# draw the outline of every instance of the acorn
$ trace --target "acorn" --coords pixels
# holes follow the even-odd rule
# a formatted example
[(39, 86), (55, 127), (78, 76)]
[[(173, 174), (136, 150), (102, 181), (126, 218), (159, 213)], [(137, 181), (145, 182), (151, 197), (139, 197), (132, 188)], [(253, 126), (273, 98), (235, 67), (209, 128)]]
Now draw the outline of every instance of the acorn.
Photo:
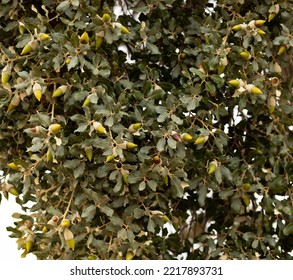
[(42, 96), (42, 87), (37, 83), (35, 83), (33, 87), (33, 91), (34, 95), (38, 101), (40, 101)]
[(245, 206), (249, 206), (250, 202), (250, 198), (248, 196), (244, 195), (241, 197), (243, 203), (244, 203)]
[(266, 21), (264, 20), (255, 20), (254, 23), (255, 26), (258, 27), (262, 26)]
[(113, 159), (114, 161), (115, 156), (113, 155), (108, 155), (106, 158), (105, 162), (108, 163), (112, 161)]
[(240, 81), (235, 79), (236, 80), (231, 80), (227, 83), (230, 83), (228, 84), (236, 88), (239, 88), (240, 84)]
[(15, 94), (12, 98), (7, 110), (7, 114), (8, 113), (15, 109), (20, 103), (20, 98), (18, 94)]
[(106, 14), (103, 14), (102, 19), (105, 23), (107, 23), (111, 21), (111, 17), (108, 13), (104, 13)]
[(45, 41), (49, 39), (51, 37), (49, 35), (45, 33), (41, 33), (39, 36), (40, 41)]
[(182, 139), (187, 142), (192, 142), (193, 141), (193, 137), (189, 134), (187, 133), (183, 133), (181, 136)]
[(257, 87), (251, 84), (247, 84), (249, 85), (245, 85), (245, 89), (250, 93), (255, 94), (262, 94), (262, 91)]
[(233, 32), (234, 31), (238, 31), (242, 30), (246, 28), (246, 24), (238, 24), (232, 27)]
[(195, 139), (195, 140), (194, 144), (197, 145), (203, 144), (204, 143), (208, 140), (208, 136), (200, 135)]
[(274, 72), (279, 73), (277, 74), (281, 74), (282, 73), (282, 69), (280, 65), (276, 62), (275, 62), (273, 66)]
[(91, 146), (89, 146), (85, 148), (86, 155), (89, 161), (92, 161), (93, 157), (93, 147)]
[(247, 192), (248, 191), (250, 190), (251, 186), (249, 183), (244, 183), (242, 186), (243, 191)]
[(99, 122), (96, 122), (96, 120), (93, 124), (94, 127), (97, 132), (101, 134), (107, 134), (107, 132), (104, 126)]
[(243, 59), (248, 60), (252, 57), (251, 56), (249, 52), (248, 51), (244, 51), (240, 53), (240, 55)]
[(162, 175), (162, 179), (164, 184), (165, 184), (167, 187), (169, 183), (169, 179), (168, 175)]
[(64, 238), (67, 243), (72, 250), (76, 249), (75, 248), (75, 242), (73, 233), (67, 228), (65, 228), (64, 231)]
[(282, 45), (281, 47), (280, 45), (279, 51), (278, 49), (277, 55), (282, 55), (287, 49), (288, 48), (284, 45)]
[(62, 228), (65, 228), (63, 229), (68, 228), (69, 228), (71, 223), (70, 224), (70, 220), (66, 219), (63, 219), (60, 224)]
[(20, 34), (23, 35), (25, 33), (26, 29), (23, 23), (19, 22), (19, 24), (18, 29)]
[(15, 196), (18, 196), (19, 194), (16, 188), (11, 184), (5, 183), (4, 187), (5, 191), (6, 191)]
[(210, 175), (214, 173), (215, 173), (218, 168), (218, 162), (215, 160), (214, 160), (210, 162), (208, 166), (208, 174)]
[(9, 65), (7, 65), (2, 69), (1, 80), (2, 84), (4, 84), (8, 82), (11, 76), (11, 70), (12, 66), (8, 64)]
[(128, 260), (132, 260), (135, 254), (132, 250), (129, 249), (126, 254), (126, 255), (125, 259)]
[(88, 96), (84, 101), (82, 107), (83, 108), (89, 105), (90, 103), (90, 99)]
[(158, 155), (157, 155), (153, 157), (153, 162), (156, 164), (161, 164), (162, 162), (162, 161)]
[(89, 37), (87, 32), (86, 31), (81, 35), (80, 39), (80, 43), (83, 44), (88, 44), (89, 42)]
[(97, 33), (96, 36), (95, 44), (96, 50), (99, 49), (104, 39), (104, 31), (101, 31)]
[(265, 31), (262, 30), (262, 29), (258, 29), (256, 30), (257, 34), (261, 35), (265, 35), (266, 34)]
[(268, 20), (268, 22), (270, 22), (275, 18), (276, 14), (275, 12), (271, 12), (273, 13), (269, 13)]
[(130, 34), (130, 32), (125, 26), (121, 25), (120, 28), (121, 33), (124, 34)]
[(121, 169), (121, 172), (124, 183), (127, 185), (129, 184), (128, 179), (129, 171), (127, 170)]
[(52, 160), (53, 159), (53, 155), (51, 149), (48, 149), (46, 154), (46, 158), (48, 162)]
[(54, 91), (52, 96), (54, 97), (58, 97), (62, 95), (64, 95), (67, 90), (68, 87), (65, 85), (63, 85), (59, 87)]
[(62, 128), (60, 124), (51, 124), (49, 127), (49, 131), (51, 134), (55, 134), (59, 132), (61, 129)]
[(137, 144), (135, 144), (131, 142), (126, 141), (126, 148), (129, 149), (133, 149), (137, 147)]
[(179, 142), (181, 142), (181, 138), (180, 135), (177, 134), (177, 132), (173, 131), (171, 133), (172, 138), (176, 141)]
[(133, 133), (137, 131), (141, 128), (142, 124), (140, 123), (133, 123), (135, 124), (131, 124), (128, 128), (129, 132)]
[(30, 53), (31, 52), (36, 49), (39, 43), (38, 40), (32, 40), (34, 41), (30, 41), (22, 50), (21, 55), (25, 55)]
[(273, 114), (273, 113), (275, 109), (276, 104), (276, 100), (274, 96), (270, 96), (268, 100), (268, 108), (269, 114)]
[(27, 253), (29, 253), (31, 250), (33, 246), (34, 241), (34, 237), (33, 234), (29, 234), (26, 238), (25, 243), (25, 248)]
[(20, 170), (20, 166), (15, 164), (16, 163), (13, 162), (9, 163), (6, 165), (12, 169), (19, 171)]

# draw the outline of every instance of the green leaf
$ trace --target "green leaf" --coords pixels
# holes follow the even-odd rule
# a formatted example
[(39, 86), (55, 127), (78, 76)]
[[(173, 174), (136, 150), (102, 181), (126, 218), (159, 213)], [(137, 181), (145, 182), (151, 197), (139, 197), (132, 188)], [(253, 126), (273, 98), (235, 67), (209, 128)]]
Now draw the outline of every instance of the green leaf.
[(160, 54), (159, 48), (155, 45), (149, 42), (148, 43), (147, 41), (146, 46), (150, 51), (152, 54)]
[(133, 215), (135, 219), (139, 219), (144, 216), (145, 216), (145, 212), (144, 210), (139, 208), (135, 208), (133, 212)]
[(288, 224), (284, 227), (283, 232), (283, 234), (286, 236), (288, 236), (292, 234), (293, 234), (293, 222), (292, 222)]
[(56, 11), (61, 12), (63, 12), (67, 10), (70, 6), (70, 2), (66, 0), (62, 2), (56, 7)]
[(208, 190), (206, 185), (205, 184), (203, 185), (199, 188), (198, 195), (198, 202), (201, 207), (203, 207), (205, 204), (205, 202), (207, 194), (207, 190)]
[(257, 237), (255, 233), (251, 232), (246, 232), (243, 234), (243, 238), (246, 242), (247, 241), (255, 240)]
[[(157, 145), (156, 146), (158, 151), (160, 152), (164, 150), (166, 143), (166, 139), (165, 138), (161, 138), (157, 143)], [(175, 147), (176, 149), (176, 144)]]
[(109, 207), (105, 205), (103, 205), (99, 207), (100, 211), (105, 214), (109, 217), (110, 217), (114, 214), (114, 210)]
[(88, 207), (84, 208), (82, 212), (81, 217), (86, 219), (87, 222), (91, 222), (93, 219), (95, 215), (96, 211), (96, 206), (94, 205), (89, 205)]

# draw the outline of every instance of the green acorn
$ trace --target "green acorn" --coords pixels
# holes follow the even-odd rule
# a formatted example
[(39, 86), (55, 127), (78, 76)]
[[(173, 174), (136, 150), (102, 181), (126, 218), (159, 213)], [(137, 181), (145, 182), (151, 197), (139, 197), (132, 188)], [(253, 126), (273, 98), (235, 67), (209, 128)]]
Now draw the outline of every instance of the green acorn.
[(88, 96), (84, 101), (82, 106), (83, 108), (89, 105), (90, 103), (90, 99)]
[(268, 100), (268, 108), (269, 114), (273, 114), (273, 113), (275, 109), (276, 104), (276, 100), (274, 96), (270, 96)]
[(69, 228), (71, 223), (70, 224), (70, 220), (66, 219), (63, 219), (60, 224), (62, 228), (65, 228), (63, 229), (68, 228)]
[(251, 186), (249, 183), (246, 183), (242, 185), (243, 192), (244, 190), (246, 192), (250, 190)]
[(7, 110), (7, 114), (8, 113), (12, 111), (18, 106), (19, 106), (20, 102), (20, 98), (18, 94), (15, 94), (12, 98)]
[(156, 164), (161, 164), (162, 162), (162, 161), (158, 155), (157, 155), (153, 157), (153, 162)]
[(134, 256), (135, 255), (133, 251), (129, 249), (126, 254), (126, 255), (125, 259), (128, 260), (132, 260)]
[(130, 34), (130, 32), (125, 26), (121, 25), (120, 27), (121, 33), (126, 34)]
[(93, 147), (91, 146), (89, 146), (85, 148), (86, 155), (89, 161), (92, 161), (93, 157)]
[(18, 25), (19, 33), (22, 35), (25, 33), (26, 29), (23, 23), (19, 22), (19, 27)]
[(243, 59), (248, 60), (252, 57), (251, 56), (249, 52), (248, 51), (244, 51), (240, 53), (240, 55)]
[(115, 156), (113, 155), (109, 155), (106, 157), (106, 161), (104, 162), (108, 163), (112, 161), (113, 159), (114, 161)]
[(245, 85), (245, 89), (250, 93), (255, 94), (262, 94), (262, 91), (257, 87), (251, 84), (247, 84), (249, 85)]
[(67, 90), (68, 87), (65, 85), (63, 85), (59, 87), (54, 91), (52, 96), (54, 97), (58, 97), (62, 95), (64, 95)]
[(282, 55), (287, 49), (288, 48), (284, 45), (282, 45), (281, 47), (280, 45), (279, 51), (278, 49), (277, 55)]
[(230, 83), (228, 84), (236, 88), (238, 88), (240, 85), (240, 81), (235, 79), (236, 80), (231, 80), (227, 83)]
[(96, 50), (99, 49), (104, 39), (104, 31), (101, 31), (97, 33), (96, 36), (95, 44)]
[(52, 160), (53, 159), (53, 155), (51, 149), (48, 149), (46, 154), (46, 158), (48, 162)]
[(19, 194), (16, 188), (11, 184), (5, 183), (4, 188), (4, 190), (15, 196), (18, 196)]
[(249, 206), (250, 202), (250, 198), (248, 196), (244, 195), (241, 197), (241, 198), (245, 206)]
[(215, 173), (218, 168), (218, 162), (215, 160), (214, 160), (210, 162), (208, 166), (208, 174), (210, 175), (214, 173)]

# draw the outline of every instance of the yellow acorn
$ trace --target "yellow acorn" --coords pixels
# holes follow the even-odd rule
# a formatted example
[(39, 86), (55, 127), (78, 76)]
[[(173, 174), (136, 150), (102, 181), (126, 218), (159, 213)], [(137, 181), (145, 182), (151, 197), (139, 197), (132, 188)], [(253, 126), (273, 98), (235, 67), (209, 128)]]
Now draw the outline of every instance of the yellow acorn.
[(4, 84), (8, 82), (11, 76), (11, 67), (12, 69), (11, 65), (7, 65), (2, 69), (1, 80), (2, 84)]
[(82, 107), (85, 107), (89, 105), (90, 103), (90, 99), (88, 96), (84, 101)]
[(126, 34), (130, 34), (130, 32), (125, 26), (121, 25), (120, 27), (121, 33)]
[(272, 114), (274, 112), (276, 104), (276, 100), (274, 96), (270, 96), (268, 100), (268, 108), (269, 114)]
[(61, 125), (59, 124), (51, 124), (49, 127), (49, 132), (52, 134), (54, 134), (60, 131), (61, 129)]
[(266, 21), (264, 20), (255, 20), (254, 23), (256, 27), (259, 27), (263, 25)]
[(248, 196), (244, 195), (241, 197), (243, 202), (245, 205), (245, 206), (249, 206), (250, 202), (250, 198)]
[(85, 148), (86, 155), (89, 161), (92, 161), (93, 157), (93, 147), (91, 146), (89, 146)]
[(274, 11), (273, 13), (269, 13), (268, 20), (269, 23), (271, 21), (275, 18), (276, 14)]
[(34, 40), (30, 42), (22, 49), (21, 55), (25, 55), (31, 52), (36, 49), (39, 43), (38, 44), (38, 40)]
[(104, 162), (108, 163), (112, 161), (113, 159), (114, 161), (115, 156), (113, 155), (109, 155), (106, 157), (106, 161)]
[(42, 87), (37, 83), (35, 83), (33, 87), (33, 91), (34, 95), (38, 101), (40, 101), (42, 96)]
[(133, 133), (140, 129), (142, 125), (141, 123), (133, 123), (135, 124), (131, 124), (128, 129), (129, 131), (129, 132)]
[(243, 192), (244, 190), (246, 192), (250, 190), (251, 186), (249, 183), (246, 183), (242, 185)]
[(256, 94), (262, 94), (262, 91), (257, 87), (251, 84), (249, 84), (245, 86), (245, 88), (249, 93)]
[(164, 183), (167, 187), (169, 183), (169, 177), (166, 175), (162, 175), (163, 184)]
[(258, 29), (256, 30), (257, 34), (262, 35), (266, 34), (262, 29)]
[(131, 142), (126, 141), (126, 148), (129, 149), (133, 149), (137, 147), (137, 145)]
[(75, 248), (75, 242), (73, 233), (68, 229), (66, 227), (64, 230), (64, 238), (67, 243), (72, 250), (76, 249)]
[(158, 155), (157, 155), (153, 157), (153, 162), (156, 164), (161, 164), (162, 162), (162, 161)]
[(280, 47), (277, 53), (278, 55), (282, 55), (287, 49), (288, 48), (284, 45), (280, 46)]
[(111, 17), (108, 13), (104, 13), (106, 14), (103, 14), (102, 19), (105, 23), (107, 23), (111, 21)]
[(208, 140), (208, 136), (200, 135), (195, 139), (195, 140), (194, 144), (199, 145), (204, 143)]
[(15, 94), (12, 98), (7, 110), (7, 114), (8, 113), (15, 109), (20, 103), (20, 98), (18, 94)]
[(53, 155), (50, 149), (48, 149), (46, 154), (46, 158), (48, 162), (52, 160), (53, 159)]
[(25, 33), (26, 29), (23, 23), (19, 22), (19, 27), (18, 25), (19, 33), (22, 35)]
[(41, 33), (39, 36), (39, 38), (41, 41), (45, 41), (49, 39), (51, 37), (49, 35), (45, 33)]
[(65, 91), (66, 93), (68, 87), (65, 85), (63, 85), (59, 87), (54, 91), (52, 96), (54, 97), (58, 97), (64, 94), (65, 94)]
[(132, 250), (129, 249), (126, 254), (126, 255), (125, 259), (128, 260), (132, 260), (135, 254)]
[(69, 228), (71, 223), (70, 224), (70, 220), (66, 219), (63, 219), (60, 224), (62, 228), (65, 228), (63, 229), (68, 228)]
[(104, 126), (99, 122), (96, 122), (96, 120), (93, 124), (94, 127), (97, 132), (101, 134), (107, 134), (107, 132)]
[(81, 35), (80, 39), (80, 43), (83, 44), (88, 44), (89, 42), (89, 37), (87, 32), (86, 31)]
[(68, 64), (70, 63), (71, 59), (72, 58), (68, 57), (65, 59), (65, 63)]
[(20, 166), (15, 164), (16, 163), (13, 162), (9, 163), (6, 165), (12, 169), (17, 170), (17, 171), (20, 170)]
[(240, 55), (243, 59), (248, 60), (252, 57), (251, 56), (249, 52), (248, 51), (244, 51), (240, 53)]
[(216, 172), (216, 171), (218, 167), (218, 162), (215, 160), (214, 160), (210, 162), (208, 166), (208, 174), (210, 175)]
[(128, 178), (129, 172), (130, 171), (122, 169), (121, 172), (124, 183), (127, 185), (130, 184), (128, 182)]
[(169, 216), (163, 215), (162, 218), (164, 222), (171, 222), (171, 220), (167, 217)]
[(243, 24), (239, 24), (232, 27), (233, 32), (234, 31), (239, 31), (245, 28), (245, 25)]
[(31, 250), (33, 246), (34, 241), (34, 237), (33, 234), (29, 234), (26, 239), (25, 242), (25, 248), (27, 253), (29, 253)]
[(240, 81), (238, 80), (231, 80), (227, 83), (230, 83), (228, 84), (234, 87), (237, 88), (240, 86)]
[(181, 136), (182, 139), (187, 142), (192, 142), (193, 141), (193, 137), (189, 134), (187, 133), (183, 133)]

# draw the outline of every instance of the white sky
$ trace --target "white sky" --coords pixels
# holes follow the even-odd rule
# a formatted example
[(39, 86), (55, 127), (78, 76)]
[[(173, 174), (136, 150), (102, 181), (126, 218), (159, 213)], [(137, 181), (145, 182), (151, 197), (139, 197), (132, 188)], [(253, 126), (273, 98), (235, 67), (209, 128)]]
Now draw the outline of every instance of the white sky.
[[(10, 238), (9, 236), (11, 232), (8, 232), (6, 229), (7, 226), (13, 226), (15, 221), (15, 220), (11, 215), (16, 212), (22, 213), (20, 206), (15, 202), (15, 197), (11, 194), (8, 201), (2, 195), (2, 200), (0, 206), (0, 215), (1, 219), (0, 226), (0, 238), (1, 244), (0, 257), (0, 261), (3, 260), (7, 261), (8, 260), (22, 260), (21, 255), (23, 250), (17, 250), (16, 238)], [(32, 260), (36, 259), (34, 255), (28, 254), (25, 260)]]

